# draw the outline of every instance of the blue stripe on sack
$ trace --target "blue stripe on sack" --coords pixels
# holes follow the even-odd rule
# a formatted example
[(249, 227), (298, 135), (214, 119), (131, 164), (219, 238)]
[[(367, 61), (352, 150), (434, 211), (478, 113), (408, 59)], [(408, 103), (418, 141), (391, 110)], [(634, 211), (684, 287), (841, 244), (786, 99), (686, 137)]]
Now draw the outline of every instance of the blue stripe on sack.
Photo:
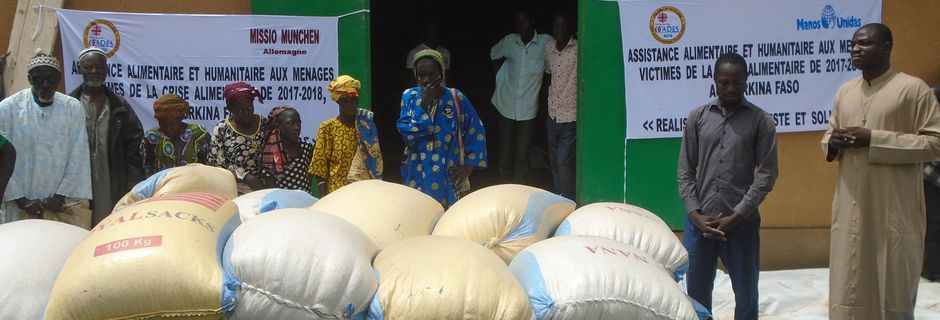
[(679, 282), (685, 279), (686, 274), (689, 268), (689, 263), (687, 262), (677, 267), (677, 268), (673, 274), (675, 282)]
[(566, 236), (571, 235), (571, 231), (572, 227), (570, 221), (566, 219), (560, 225), (555, 232), (553, 236), (553, 237)]
[(347, 304), (346, 308), (345, 308), (343, 313), (344, 317), (345, 317), (352, 320), (365, 320), (368, 312), (368, 308), (363, 309), (362, 311), (357, 314), (353, 314), (354, 311), (355, 313), (355, 309), (356, 307), (351, 303)]
[(499, 241), (503, 241), (525, 237), (533, 234), (537, 231), (541, 224), (541, 220), (542, 216), (546, 211), (550, 207), (560, 203), (574, 203), (573, 201), (552, 193), (544, 191), (539, 191), (530, 195), (523, 218), (509, 233)]
[(275, 189), (263, 196), (260, 202), (259, 208), (260, 214), (279, 209), (292, 208), (307, 208), (313, 205), (318, 199), (306, 192), (297, 190)]
[(234, 237), (230, 237), (225, 246), (222, 257), (223, 282), (221, 307), (226, 312), (230, 312), (235, 309), (236, 301), (236, 294), (241, 282), (234, 271), (231, 258), (234, 240)]
[(529, 297), (534, 313), (534, 319), (542, 319), (555, 305), (554, 301), (546, 287), (545, 281), (538, 262), (534, 255), (529, 251), (524, 251), (514, 258), (509, 266), (510, 269), (519, 281)]
[(219, 231), (219, 235), (217, 241), (217, 254), (219, 266), (223, 269), (222, 299), (221, 303), (223, 310), (230, 310), (234, 309), (235, 303), (235, 291), (240, 283), (233, 271), (230, 257), (232, 253), (232, 248), (233, 244), (231, 240), (231, 236), (236, 227), (240, 226), (240, 218), (238, 214), (233, 214), (232, 216)]
[(364, 310), (358, 314), (354, 315), (349, 319), (353, 320), (366, 320), (368, 315), (368, 309), (366, 309)]
[(140, 182), (131, 190), (138, 198), (138, 200), (150, 198), (154, 195), (156, 187), (164, 178), (172, 168), (163, 170)]
[(693, 305), (695, 311), (697, 315), (699, 320), (712, 320), (713, 318), (712, 314), (706, 308), (693, 298), (689, 297), (689, 299)]
[[(385, 320), (385, 315), (381, 305), (380, 296), (377, 289), (373, 296), (368, 308), (368, 314), (366, 319), (373, 320)], [(375, 275), (376, 281), (379, 285), (381, 284), (380, 279), (380, 274), (378, 270), (373, 270)]]

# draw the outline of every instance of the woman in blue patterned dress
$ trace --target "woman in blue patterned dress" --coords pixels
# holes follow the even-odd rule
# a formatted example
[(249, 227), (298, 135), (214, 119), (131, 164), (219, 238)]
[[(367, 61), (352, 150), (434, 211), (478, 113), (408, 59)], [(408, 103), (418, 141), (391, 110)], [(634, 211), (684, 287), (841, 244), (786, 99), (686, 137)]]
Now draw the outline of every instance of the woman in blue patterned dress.
[(418, 86), (405, 90), (401, 102), (401, 111), (397, 126), (405, 144), (403, 163), (401, 170), (403, 182), (407, 185), (425, 193), (437, 200), (446, 208), (456, 201), (459, 193), (469, 191), (469, 177), (473, 168), (486, 168), (487, 162), (485, 128), (468, 98), (460, 90), (443, 87), (445, 71), (442, 54), (434, 50), (426, 49), (417, 53), (414, 58), (415, 74)]

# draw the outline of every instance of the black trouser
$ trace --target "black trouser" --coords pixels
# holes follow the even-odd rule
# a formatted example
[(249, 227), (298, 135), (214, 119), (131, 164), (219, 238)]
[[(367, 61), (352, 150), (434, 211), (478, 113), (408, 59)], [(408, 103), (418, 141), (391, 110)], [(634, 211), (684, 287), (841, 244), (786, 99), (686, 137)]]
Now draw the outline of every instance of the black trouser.
[(506, 118), (500, 114), (498, 122), (499, 128), (499, 170), (500, 178), (505, 181), (510, 180), (517, 183), (523, 183), (529, 169), (528, 149), (531, 144), (535, 126), (535, 119), (518, 121)]
[(557, 123), (549, 116), (547, 119), (547, 130), (549, 151), (548, 155), (554, 183), (554, 191), (562, 196), (572, 200), (576, 200), (575, 194), (576, 184), (575, 164), (576, 130), (576, 122)]
[(926, 220), (925, 253), (925, 258), (924, 275), (929, 279), (935, 281), (940, 280), (940, 188), (930, 183), (925, 181), (924, 185), (926, 208)]

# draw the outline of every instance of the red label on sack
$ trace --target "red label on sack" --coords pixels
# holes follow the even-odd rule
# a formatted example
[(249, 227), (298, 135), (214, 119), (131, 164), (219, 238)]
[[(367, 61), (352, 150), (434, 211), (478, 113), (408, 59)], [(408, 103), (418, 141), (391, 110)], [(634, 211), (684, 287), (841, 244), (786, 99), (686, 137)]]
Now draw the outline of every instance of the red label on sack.
[(150, 236), (124, 239), (115, 241), (100, 245), (95, 247), (94, 256), (95, 257), (111, 253), (129, 250), (151, 247), (157, 247), (162, 245), (162, 238), (161, 234), (156, 236)]

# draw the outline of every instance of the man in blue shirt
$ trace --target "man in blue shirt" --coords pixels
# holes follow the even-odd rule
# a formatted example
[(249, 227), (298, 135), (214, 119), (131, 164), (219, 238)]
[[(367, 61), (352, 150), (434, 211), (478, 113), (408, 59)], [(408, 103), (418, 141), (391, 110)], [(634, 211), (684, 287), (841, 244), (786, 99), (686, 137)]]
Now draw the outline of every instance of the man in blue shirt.
[(531, 144), (538, 107), (538, 97), (545, 69), (544, 51), (546, 46), (552, 39), (551, 35), (537, 33), (534, 28), (534, 22), (529, 14), (522, 12), (516, 14), (515, 26), (517, 33), (509, 34), (491, 48), (490, 57), (498, 67), (495, 91), (491, 101), (499, 112), (499, 171), (501, 179), (516, 182), (523, 182), (528, 171), (528, 148)]

